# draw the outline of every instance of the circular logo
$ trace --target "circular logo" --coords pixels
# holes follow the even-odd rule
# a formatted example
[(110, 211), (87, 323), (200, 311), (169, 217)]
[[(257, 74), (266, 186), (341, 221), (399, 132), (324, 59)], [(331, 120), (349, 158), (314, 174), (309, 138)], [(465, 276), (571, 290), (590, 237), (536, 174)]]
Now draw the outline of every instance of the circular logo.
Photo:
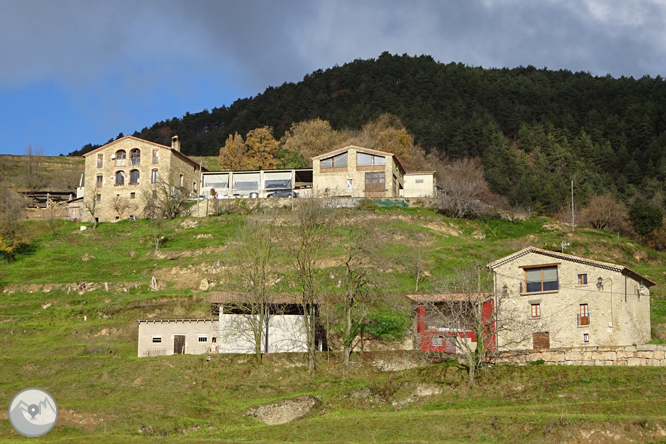
[(17, 432), (27, 437), (38, 437), (47, 433), (53, 428), (57, 421), (58, 413), (58, 408), (54, 398), (47, 392), (41, 389), (35, 388), (30, 388), (21, 391), (15, 395), (10, 404), (9, 409), (9, 419), (12, 426)]

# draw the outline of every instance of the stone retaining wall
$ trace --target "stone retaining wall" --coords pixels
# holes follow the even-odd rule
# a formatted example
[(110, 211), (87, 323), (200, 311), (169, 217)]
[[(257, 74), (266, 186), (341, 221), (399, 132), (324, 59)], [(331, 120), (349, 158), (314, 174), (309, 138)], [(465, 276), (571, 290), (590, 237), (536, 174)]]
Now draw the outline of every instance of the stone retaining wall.
[(535, 361), (543, 360), (546, 365), (585, 365), (608, 366), (666, 366), (666, 345), (647, 344), (635, 346), (598, 346), (567, 348), (499, 352), (490, 358), (490, 362), (494, 364), (506, 364), (525, 365)]

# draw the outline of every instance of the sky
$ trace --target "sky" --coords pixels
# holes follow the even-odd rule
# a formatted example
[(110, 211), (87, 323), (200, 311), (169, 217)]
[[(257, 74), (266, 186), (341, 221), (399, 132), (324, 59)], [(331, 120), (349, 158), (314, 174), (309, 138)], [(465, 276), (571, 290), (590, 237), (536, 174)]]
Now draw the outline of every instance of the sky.
[(307, 73), (360, 59), (377, 58), (384, 50), (394, 54), (431, 55), (436, 61), (494, 68), (525, 66), (586, 72), (601, 76), (663, 76), (666, 57), (666, 0), (322, 0), (240, 0), (120, 0), (108, 1), (70, 0), (0, 0), (0, 154), (23, 154), (28, 146), (50, 155), (68, 154), (88, 143), (101, 144), (121, 133), (130, 134), (156, 122), (233, 103), (236, 99), (254, 96), (271, 86), (300, 81)]

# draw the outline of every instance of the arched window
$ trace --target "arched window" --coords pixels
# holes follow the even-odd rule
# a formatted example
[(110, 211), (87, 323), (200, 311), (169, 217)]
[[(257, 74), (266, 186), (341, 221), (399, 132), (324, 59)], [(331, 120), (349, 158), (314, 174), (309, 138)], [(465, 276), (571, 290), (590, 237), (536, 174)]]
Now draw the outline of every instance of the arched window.
[(134, 169), (136, 170), (130, 170), (130, 184), (138, 184), (140, 175), (139, 170)]
[(135, 148), (130, 151), (130, 165), (139, 165), (140, 163), (140, 156), (141, 154), (139, 149)]
[(117, 171), (115, 174), (115, 185), (124, 185), (125, 179), (125, 173), (122, 171)]
[(115, 159), (115, 166), (125, 166), (126, 164), (126, 153), (124, 150), (120, 150), (115, 153), (116, 158)]

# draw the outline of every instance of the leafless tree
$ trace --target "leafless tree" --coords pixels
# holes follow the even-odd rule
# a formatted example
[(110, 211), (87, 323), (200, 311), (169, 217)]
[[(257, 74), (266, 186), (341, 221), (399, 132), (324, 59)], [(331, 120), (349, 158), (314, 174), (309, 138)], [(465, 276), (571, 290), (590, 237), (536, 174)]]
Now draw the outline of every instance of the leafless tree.
[(57, 217), (57, 211), (58, 207), (56, 202), (48, 197), (46, 204), (46, 208), (48, 212), (49, 216), (48, 223), (53, 233), (54, 237), (57, 236), (57, 230), (56, 230), (58, 222)]
[(237, 313), (243, 315), (239, 318), (241, 324), (233, 326), (236, 334), (247, 334), (253, 346), (257, 363), (261, 365), (263, 352), (268, 350), (267, 342), (268, 338), (267, 329), (270, 319), (274, 296), (277, 292), (277, 285), (281, 280), (277, 271), (275, 240), (277, 240), (274, 226), (267, 224), (261, 224), (255, 221), (249, 221), (238, 231), (236, 243), (233, 248), (232, 260), (235, 271), (232, 280), (232, 286), (237, 292), (239, 300), (235, 303)]
[(315, 354), (316, 350), (316, 298), (321, 282), (320, 276), (321, 272), (317, 267), (318, 262), (329, 238), (330, 220), (332, 213), (329, 209), (323, 207), (319, 199), (307, 199), (299, 202), (296, 214), (296, 241), (291, 249), (294, 258), (293, 266), (298, 276), (302, 293), (301, 304), (304, 315), (304, 324), (307, 340), (309, 372), (315, 371), (316, 366)]
[(421, 302), (425, 315), (425, 322), (430, 334), (441, 333), (445, 340), (454, 342), (456, 352), (468, 367), (468, 386), (474, 386), (476, 374), (487, 364), (489, 355), (494, 351), (509, 350), (523, 346), (531, 340), (535, 331), (540, 331), (545, 324), (546, 319), (532, 319), (515, 304), (511, 302), (507, 289), (500, 289), (500, 294), (493, 294), (490, 290), (493, 284), (490, 275), (481, 273), (480, 269), (472, 269), (461, 272), (457, 272), (449, 283), (440, 286), (441, 293), (439, 297)]
[(580, 215), (580, 223), (588, 224), (597, 229), (609, 229), (615, 231), (619, 231), (623, 230), (629, 219), (628, 213), (623, 204), (619, 202), (609, 193), (602, 195), (597, 195), (591, 198), (587, 205), (583, 209)]
[(438, 207), (439, 211), (456, 218), (462, 218), (480, 215), (489, 207), (482, 202), (482, 198), (489, 193), (488, 187), (484, 177), (483, 170), (478, 159), (473, 159), (467, 158), (454, 161), (438, 181), (442, 189), (438, 202)]
[(143, 209), (144, 217), (150, 219), (174, 219), (188, 214), (189, 208), (187, 200), (189, 196), (188, 190), (184, 187), (177, 186), (171, 181), (161, 179), (150, 189), (143, 190), (142, 196), (144, 207)]
[(355, 345), (359, 338), (363, 323), (366, 319), (374, 302), (374, 288), (372, 284), (377, 269), (376, 256), (373, 250), (372, 239), (367, 231), (360, 228), (346, 227), (343, 259), (343, 263), (338, 272), (340, 279), (342, 315), (341, 329), (343, 346), (343, 363), (345, 368), (349, 368), (351, 355)]
[(120, 196), (116, 195), (112, 202), (112, 207), (118, 218), (118, 219), (122, 219), (124, 217), (124, 213), (130, 208), (130, 203), (128, 199)]
[(20, 174), (20, 180), (23, 186), (27, 188), (31, 191), (35, 191), (44, 187), (47, 182), (43, 174), (42, 158), (44, 157), (43, 150), (39, 147), (34, 148), (29, 144), (25, 151), (26, 161), (21, 173)]
[(97, 226), (98, 220), (96, 216), (97, 204), (98, 203), (97, 196), (92, 196), (92, 197), (85, 199), (84, 200), (84, 205), (86, 209), (89, 213), (93, 221), (93, 230), (95, 230)]

